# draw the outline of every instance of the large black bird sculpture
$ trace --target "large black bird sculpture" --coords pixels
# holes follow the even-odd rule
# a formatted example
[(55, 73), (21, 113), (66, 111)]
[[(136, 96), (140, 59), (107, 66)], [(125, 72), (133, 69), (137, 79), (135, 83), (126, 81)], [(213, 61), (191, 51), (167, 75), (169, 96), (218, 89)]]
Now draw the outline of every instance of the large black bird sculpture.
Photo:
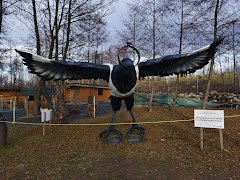
[[(145, 131), (143, 127), (138, 125), (132, 111), (134, 104), (134, 94), (138, 79), (147, 76), (164, 76), (192, 73), (205, 66), (214, 55), (217, 49), (217, 47), (224, 39), (219, 39), (211, 44), (195, 51), (185, 54), (170, 55), (148, 60), (143, 62), (136, 62), (128, 58), (119, 59), (119, 65), (105, 64), (99, 64), (84, 62), (60, 61), (51, 60), (43, 57), (22, 51), (16, 50), (23, 58), (24, 64), (27, 66), (31, 73), (36, 74), (46, 80), (60, 80), (93, 79), (102, 79), (108, 81), (111, 92), (110, 100), (113, 112), (112, 116), (111, 123), (115, 123), (116, 113), (120, 109), (122, 100), (124, 100), (127, 108), (131, 115), (133, 123), (128, 132), (128, 141), (143, 141), (145, 138)], [(122, 138), (122, 134), (118, 131), (114, 125), (110, 125), (107, 129), (100, 134), (100, 136), (105, 143), (115, 143), (120, 142)], [(128, 44), (125, 48), (131, 48), (136, 51), (140, 60), (140, 55), (136, 48)]]

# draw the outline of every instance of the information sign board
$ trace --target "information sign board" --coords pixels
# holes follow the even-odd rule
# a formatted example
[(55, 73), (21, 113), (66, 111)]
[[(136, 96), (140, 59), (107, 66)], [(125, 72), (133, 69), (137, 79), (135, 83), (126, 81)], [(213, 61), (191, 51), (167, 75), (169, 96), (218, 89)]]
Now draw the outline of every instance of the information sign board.
[(224, 129), (224, 111), (222, 110), (199, 110), (195, 109), (194, 112), (194, 125), (195, 127), (208, 128), (213, 128)]

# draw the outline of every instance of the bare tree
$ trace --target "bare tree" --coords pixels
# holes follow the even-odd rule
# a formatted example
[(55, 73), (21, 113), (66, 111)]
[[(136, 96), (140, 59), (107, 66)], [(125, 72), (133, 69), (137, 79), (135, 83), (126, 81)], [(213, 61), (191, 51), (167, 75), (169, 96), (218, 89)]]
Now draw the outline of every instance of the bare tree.
[(0, 0), (0, 35), (3, 31), (3, 27), (5, 18), (4, 16), (6, 16), (10, 14), (14, 11), (14, 7), (17, 3), (21, 1), (22, 0)]
[(239, 92), (240, 88), (239, 86), (239, 82), (238, 78), (239, 79), (238, 75), (237, 64), (236, 57), (237, 53), (236, 50), (237, 52), (236, 47), (236, 39), (235, 41), (236, 34), (235, 25), (240, 19), (237, 20), (237, 19), (233, 21), (232, 22), (232, 44), (233, 60), (233, 65), (234, 63), (233, 67), (234, 81), (234, 91), (237, 92), (235, 91)]
[(144, 28), (143, 18), (143, 12), (141, 4), (132, 4), (128, 3), (128, 16), (122, 19), (123, 27), (122, 29), (118, 30), (118, 33), (121, 39), (122, 43), (122, 44), (126, 44), (126, 42), (130, 42), (136, 47), (140, 49), (141, 49), (142, 45), (142, 36)]
[[(195, 5), (196, 1), (182, 0), (177, 0), (172, 3), (172, 12), (171, 17), (172, 15), (174, 19), (168, 24), (168, 26), (172, 26), (172, 29), (176, 32), (180, 32), (178, 33), (172, 34), (172, 36), (178, 44), (176, 44), (176, 47), (178, 47), (178, 50), (176, 50), (178, 54), (182, 54), (184, 50), (185, 51), (190, 51), (191, 49), (189, 45), (193, 45), (194, 51), (196, 47), (196, 36), (200, 33), (196, 31), (198, 30), (198, 24), (196, 20), (196, 19), (200, 19), (202, 15), (201, 10), (199, 13), (198, 9), (199, 4)], [(173, 99), (173, 107), (176, 107), (177, 98), (179, 82), (181, 74), (177, 74)]]
[[(46, 0), (39, 2), (32, 0), (32, 13), (27, 11), (28, 16), (32, 17), (35, 31), (34, 31), (36, 43), (37, 51), (38, 54), (40, 54), (42, 50), (43, 55), (47, 55), (49, 59), (62, 60), (66, 60), (69, 58), (79, 59), (75, 53), (76, 52), (81, 52), (81, 47), (85, 46), (86, 40), (86, 34), (90, 32), (92, 37), (92, 30), (97, 28), (98, 23), (104, 25), (102, 22), (102, 18), (106, 15), (106, 9), (110, 6), (113, 1), (99, 0), (86, 0), (82, 1), (72, 0), (57, 0), (54, 2)], [(64, 83), (65, 82), (61, 81), (56, 82), (57, 96), (58, 102), (55, 110), (57, 111), (59, 121), (57, 120), (60, 123), (67, 123), (65, 116), (64, 109)], [(43, 78), (39, 81), (42, 87), (45, 84)], [(91, 28), (87, 27), (89, 20), (91, 23)], [(41, 17), (41, 21), (38, 21), (38, 17)], [(93, 40), (99, 42), (99, 38), (97, 39)], [(87, 17), (91, 17), (90, 19)], [(41, 45), (44, 44), (45, 46)]]
[(3, 14), (3, 0), (0, 0), (0, 33), (2, 32), (2, 28)]
[[(211, 7), (213, 6), (214, 7), (213, 11), (209, 11), (212, 12), (214, 14), (214, 18), (212, 19), (213, 23), (213, 39), (215, 42), (217, 38), (222, 35), (223, 36), (229, 30), (235, 30), (231, 28), (234, 26), (232, 25), (233, 19), (234, 21), (236, 17), (239, 18), (239, 9), (229, 12), (229, 4), (232, 3), (230, 0), (217, 0), (215, 1), (210, 3)], [(210, 65), (208, 78), (206, 90), (204, 99), (203, 104), (203, 108), (204, 110), (207, 106), (208, 97), (211, 84), (212, 75), (214, 71), (214, 57), (211, 61)], [(232, 51), (235, 47), (233, 42), (235, 41), (233, 38), (232, 43)], [(225, 42), (232, 41), (227, 38), (225, 38)], [(236, 66), (236, 60), (235, 62), (233, 58), (234, 66)], [(230, 35), (230, 39), (232, 38)], [(235, 72), (235, 67), (234, 70)]]
[[(179, 39), (179, 54), (183, 53), (182, 52), (183, 38), (183, 31), (184, 15), (184, 4), (183, 0), (181, 0), (180, 7), (181, 7), (180, 10), (181, 8), (180, 15), (181, 13), (180, 18), (180, 24)], [(178, 86), (179, 84), (179, 75), (177, 75), (175, 86), (175, 90), (173, 100), (173, 107), (176, 107), (177, 101)]]
[[(146, 16), (142, 16), (142, 20), (144, 25), (144, 29), (141, 40), (142, 44), (141, 48), (145, 53), (143, 54), (154, 59), (158, 56), (163, 54), (163, 49), (162, 51), (163, 43), (164, 38), (165, 40), (164, 34), (161, 28), (165, 26), (161, 24), (164, 13), (166, 12), (165, 9), (168, 9), (168, 5), (163, 2), (156, 1), (156, 0), (152, 1), (144, 0), (141, 5), (141, 10), (145, 12), (143, 14)], [(150, 90), (149, 109), (150, 113), (152, 110), (152, 103), (154, 92), (154, 81), (153, 83), (154, 77), (150, 77)]]
[[(45, 81), (43, 78), (39, 78), (41, 79), (37, 82), (37, 86), (34, 97), (34, 107), (33, 114), (35, 115), (39, 114), (39, 101), (41, 92), (41, 88), (43, 90), (45, 97), (48, 103), (49, 108), (53, 109), (53, 106), (51, 101), (47, 92)], [(36, 7), (36, 1), (34, 0), (32, 0), (32, 4), (33, 18), (35, 33), (36, 42), (36, 46), (37, 54), (40, 55), (41, 55), (41, 42), (39, 30), (39, 26), (37, 16), (38, 18)]]

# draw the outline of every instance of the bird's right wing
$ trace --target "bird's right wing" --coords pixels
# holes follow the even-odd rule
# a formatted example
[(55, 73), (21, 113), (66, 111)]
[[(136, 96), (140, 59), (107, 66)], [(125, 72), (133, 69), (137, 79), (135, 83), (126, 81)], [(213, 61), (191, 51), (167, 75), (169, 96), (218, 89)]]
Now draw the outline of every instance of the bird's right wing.
[(85, 62), (80, 62), (60, 61), (56, 61), (45, 58), (40, 56), (25, 52), (17, 50), (16, 51), (24, 58), (23, 60), (25, 65), (27, 65), (27, 66), (30, 71), (30, 73), (36, 74), (40, 77), (42, 77), (46, 79), (47, 80), (60, 80), (60, 79), (64, 80), (68, 79), (70, 80), (85, 79), (103, 79), (107, 81), (109, 81), (110, 70), (109, 66), (105, 65), (98, 64)]
[(150, 59), (146, 61), (139, 64), (139, 75), (140, 77), (151, 76), (166, 76), (176, 74), (174, 75), (192, 73), (199, 69), (203, 68), (210, 60), (214, 55), (217, 50), (218, 45), (223, 41), (223, 38), (222, 38), (209, 45), (195, 51), (185, 54), (180, 54), (164, 56), (159, 58), (154, 59)]

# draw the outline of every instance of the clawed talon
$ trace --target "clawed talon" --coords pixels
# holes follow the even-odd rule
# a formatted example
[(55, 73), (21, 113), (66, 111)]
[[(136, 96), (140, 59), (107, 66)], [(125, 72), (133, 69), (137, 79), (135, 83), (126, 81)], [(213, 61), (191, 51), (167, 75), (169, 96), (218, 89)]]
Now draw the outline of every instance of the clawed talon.
[(140, 126), (137, 124), (133, 124), (130, 128), (128, 132), (127, 133), (127, 137), (129, 142), (141, 142), (145, 140), (145, 134), (146, 136), (145, 129), (141, 126)]
[(110, 127), (108, 128), (100, 134), (100, 138), (102, 139), (103, 143), (110, 144), (116, 143), (120, 143), (122, 139), (122, 133), (115, 128), (115, 126), (111, 125), (112, 126), (108, 126)]

